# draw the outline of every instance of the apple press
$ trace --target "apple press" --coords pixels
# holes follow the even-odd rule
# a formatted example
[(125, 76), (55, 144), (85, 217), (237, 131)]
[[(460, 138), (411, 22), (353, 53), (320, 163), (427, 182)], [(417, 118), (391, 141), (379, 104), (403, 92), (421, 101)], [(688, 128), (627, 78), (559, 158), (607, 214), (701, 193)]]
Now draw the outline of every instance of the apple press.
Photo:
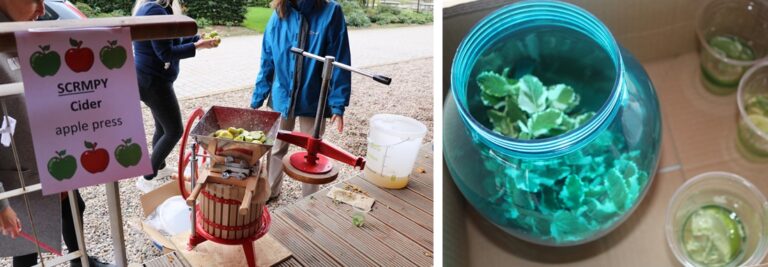
[[(255, 266), (255, 256), (253, 252), (253, 242), (267, 233), (270, 223), (270, 217), (265, 204), (270, 194), (266, 175), (270, 157), (264, 157), (271, 149), (277, 137), (280, 113), (248, 109), (213, 106), (205, 114), (201, 108), (196, 109), (188, 120), (182, 137), (180, 151), (181, 155), (177, 175), (184, 179), (177, 179), (182, 196), (192, 208), (191, 217), (193, 228), (187, 248), (192, 249), (197, 245), (208, 240), (221, 244), (242, 246), (249, 266)], [(240, 128), (250, 131), (263, 131), (267, 140), (261, 144), (214, 137), (215, 131), (229, 127)], [(191, 151), (185, 151), (190, 134), (194, 140), (191, 144)], [(191, 174), (184, 175), (188, 164), (191, 168)], [(187, 185), (187, 179), (191, 185)]]

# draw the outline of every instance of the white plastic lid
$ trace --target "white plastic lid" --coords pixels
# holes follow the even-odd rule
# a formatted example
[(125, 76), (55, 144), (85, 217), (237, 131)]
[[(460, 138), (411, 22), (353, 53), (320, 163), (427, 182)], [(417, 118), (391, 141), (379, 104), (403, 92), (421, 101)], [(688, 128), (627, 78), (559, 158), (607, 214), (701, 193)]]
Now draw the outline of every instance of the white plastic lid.
[(370, 126), (372, 131), (379, 131), (403, 138), (423, 138), (427, 131), (427, 127), (422, 123), (412, 118), (404, 116), (391, 114), (376, 114), (370, 120)]

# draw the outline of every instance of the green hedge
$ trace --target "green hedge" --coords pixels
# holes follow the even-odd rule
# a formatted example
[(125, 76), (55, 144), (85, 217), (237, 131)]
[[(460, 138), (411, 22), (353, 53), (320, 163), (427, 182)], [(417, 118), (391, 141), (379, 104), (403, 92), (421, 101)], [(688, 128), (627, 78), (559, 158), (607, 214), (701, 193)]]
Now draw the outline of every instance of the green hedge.
[(75, 5), (86, 17), (91, 18), (113, 17), (130, 16), (130, 14), (124, 11), (119, 9), (108, 12), (104, 12), (99, 7), (93, 8), (84, 2), (75, 3)]
[(341, 2), (342, 8), (343, 13), (344, 13), (347, 25), (357, 27), (366, 27), (371, 25), (371, 21), (367, 15), (356, 1), (345, 1)]
[(75, 4), (80, 3), (84, 3), (86, 4), (99, 13), (111, 13), (115, 11), (123, 12), (114, 14), (130, 14), (133, 7), (135, 1), (131, 0), (71, 0), (71, 2)]
[(432, 13), (420, 13), (410, 10), (402, 10), (396, 7), (384, 5), (379, 5), (375, 8), (362, 8), (362, 6), (358, 0), (338, 0), (341, 4), (347, 23), (347, 25), (357, 27), (366, 27), (373, 23), (380, 25), (393, 24), (424, 24), (431, 23), (433, 19)]
[(243, 22), (246, 11), (246, 7), (249, 1), (247, 0), (207, 0), (194, 0), (190, 1), (185, 1), (185, 5), (187, 8), (187, 15), (193, 18), (198, 19), (205, 18), (215, 25), (225, 25), (230, 26), (239, 25)]

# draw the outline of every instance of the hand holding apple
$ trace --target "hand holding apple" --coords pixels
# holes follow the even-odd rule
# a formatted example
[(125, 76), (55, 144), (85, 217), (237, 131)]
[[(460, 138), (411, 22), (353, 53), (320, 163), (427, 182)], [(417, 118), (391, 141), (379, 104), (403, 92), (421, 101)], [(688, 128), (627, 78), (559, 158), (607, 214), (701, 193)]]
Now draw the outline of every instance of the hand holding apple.
[(208, 49), (217, 47), (217, 40), (215, 39), (200, 39), (194, 44), (197, 49)]
[(204, 40), (214, 40), (214, 47), (218, 47), (220, 45), (221, 41), (221, 40), (217, 31), (213, 31), (209, 33), (202, 33), (201, 35), (201, 39)]

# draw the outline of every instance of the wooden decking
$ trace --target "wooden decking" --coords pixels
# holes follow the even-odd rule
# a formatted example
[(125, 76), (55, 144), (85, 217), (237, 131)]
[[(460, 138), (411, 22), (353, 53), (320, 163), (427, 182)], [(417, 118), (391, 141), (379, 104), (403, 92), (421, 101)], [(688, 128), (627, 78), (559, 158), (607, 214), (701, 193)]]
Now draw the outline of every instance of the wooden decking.
[[(270, 233), (293, 253), (292, 257), (277, 266), (431, 266), (433, 261), (433, 155), (431, 143), (422, 147), (407, 188), (400, 190), (381, 189), (364, 179), (361, 173), (343, 182), (358, 186), (377, 201), (366, 217), (364, 226), (359, 228), (353, 225), (351, 219), (353, 208), (345, 203), (336, 204), (326, 196), (328, 189), (323, 190), (288, 207), (273, 212)], [(427, 173), (418, 173), (417, 168), (423, 168)]]

